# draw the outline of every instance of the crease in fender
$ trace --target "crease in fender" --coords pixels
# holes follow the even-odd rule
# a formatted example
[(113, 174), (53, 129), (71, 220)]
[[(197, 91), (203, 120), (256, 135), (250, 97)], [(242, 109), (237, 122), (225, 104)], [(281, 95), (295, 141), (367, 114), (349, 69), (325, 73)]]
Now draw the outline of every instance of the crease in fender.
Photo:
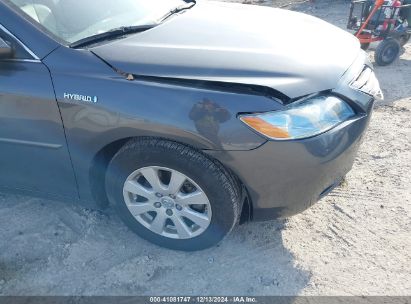
[(137, 80), (183, 86), (223, 91), (225, 92), (250, 95), (266, 97), (283, 105), (293, 102), (289, 97), (278, 91), (268, 87), (248, 84), (205, 80), (195, 79), (179, 78), (158, 76), (142, 75), (138, 75), (131, 73), (129, 73), (117, 68), (95, 53), (91, 51), (94, 55), (125, 79), (129, 81), (133, 81)]

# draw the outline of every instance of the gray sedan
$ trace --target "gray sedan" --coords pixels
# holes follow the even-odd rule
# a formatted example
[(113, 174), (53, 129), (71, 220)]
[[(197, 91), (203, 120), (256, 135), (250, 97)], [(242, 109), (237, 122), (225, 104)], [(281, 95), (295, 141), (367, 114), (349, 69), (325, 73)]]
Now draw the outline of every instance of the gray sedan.
[(303, 14), (278, 9), (213, 2), (173, 0), (1, 0), (0, 5), (0, 183), (2, 191), (12, 191), (36, 196), (94, 204), (101, 208), (113, 206), (127, 225), (140, 236), (158, 245), (179, 250), (199, 250), (217, 244), (239, 223), (291, 216), (306, 209), (337, 186), (351, 168), (368, 123), (375, 99), (383, 97), (370, 63), (355, 37), (323, 21)]

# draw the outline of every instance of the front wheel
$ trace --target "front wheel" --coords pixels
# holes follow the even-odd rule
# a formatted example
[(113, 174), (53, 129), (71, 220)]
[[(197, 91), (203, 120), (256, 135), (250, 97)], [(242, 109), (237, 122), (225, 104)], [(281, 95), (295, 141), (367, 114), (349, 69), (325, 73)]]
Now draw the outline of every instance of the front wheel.
[(239, 185), (234, 177), (221, 165), (195, 149), (172, 141), (152, 139), (131, 140), (116, 154), (109, 165), (106, 178), (106, 187), (109, 200), (114, 204), (121, 218), (129, 228), (145, 239), (158, 245), (172, 249), (189, 251), (205, 249), (218, 243), (231, 231), (239, 219), (241, 207), (241, 197)]
[(375, 54), (375, 60), (377, 65), (381, 66), (385, 66), (390, 64), (396, 60), (399, 56), (401, 49), (400, 43), (395, 39), (391, 38), (389, 38), (384, 40), (380, 43), (376, 49)]

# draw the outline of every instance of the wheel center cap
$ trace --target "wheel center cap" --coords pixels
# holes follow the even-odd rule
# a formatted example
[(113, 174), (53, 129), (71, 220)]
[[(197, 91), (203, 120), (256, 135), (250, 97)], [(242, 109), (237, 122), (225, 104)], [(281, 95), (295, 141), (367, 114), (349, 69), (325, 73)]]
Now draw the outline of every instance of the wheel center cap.
[(175, 207), (175, 204), (173, 200), (169, 198), (165, 198), (161, 199), (161, 202), (164, 207), (168, 209), (171, 209)]

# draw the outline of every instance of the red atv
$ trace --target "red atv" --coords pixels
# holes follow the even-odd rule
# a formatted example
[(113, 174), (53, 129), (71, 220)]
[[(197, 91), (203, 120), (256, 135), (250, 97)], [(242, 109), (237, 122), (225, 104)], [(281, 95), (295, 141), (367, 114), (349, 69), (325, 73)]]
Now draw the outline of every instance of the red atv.
[(411, 36), (411, 0), (360, 0), (351, 2), (350, 13), (348, 28), (355, 31), (355, 36), (360, 40), (361, 46), (365, 51), (369, 47), (370, 43), (380, 41), (375, 53), (375, 58), (376, 64), (383, 66), (388, 65), (398, 58), (402, 47), (407, 43)]

